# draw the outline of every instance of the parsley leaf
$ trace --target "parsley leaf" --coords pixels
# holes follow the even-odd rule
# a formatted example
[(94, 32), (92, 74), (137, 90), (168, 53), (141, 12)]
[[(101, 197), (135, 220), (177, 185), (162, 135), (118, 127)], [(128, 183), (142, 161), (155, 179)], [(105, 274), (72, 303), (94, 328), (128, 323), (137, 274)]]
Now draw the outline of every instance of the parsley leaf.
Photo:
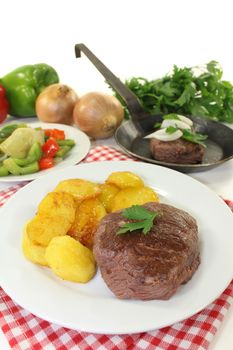
[(207, 138), (208, 137), (207, 135), (193, 132), (187, 129), (183, 129), (182, 131), (183, 133), (182, 138), (188, 141), (195, 143), (202, 144), (200, 145), (205, 146), (204, 142)]
[(164, 115), (163, 118), (165, 120), (180, 120), (180, 119), (177, 114), (173, 113), (169, 113), (171, 114)]
[(153, 222), (156, 217), (158, 216), (158, 212), (152, 212), (143, 207), (139, 205), (133, 205), (133, 206), (124, 210), (123, 209), (122, 215), (127, 218), (131, 220), (135, 220), (137, 221), (125, 223), (117, 232), (118, 235), (123, 234), (129, 231), (130, 232), (140, 229), (141, 229), (144, 234), (146, 234), (150, 231), (153, 226)]
[(172, 134), (178, 130), (178, 128), (173, 126), (170, 126), (165, 129), (166, 131), (166, 133), (171, 134)]
[(156, 129), (159, 129), (160, 128), (162, 123), (158, 122), (156, 122), (153, 127)]

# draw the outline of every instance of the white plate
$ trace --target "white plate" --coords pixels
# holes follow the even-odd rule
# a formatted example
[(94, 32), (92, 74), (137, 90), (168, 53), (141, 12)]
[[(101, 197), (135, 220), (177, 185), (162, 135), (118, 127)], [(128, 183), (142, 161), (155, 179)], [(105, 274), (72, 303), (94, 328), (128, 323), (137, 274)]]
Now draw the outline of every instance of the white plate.
[[(54, 128), (65, 131), (65, 137), (71, 139), (75, 140), (75, 145), (65, 159), (58, 164), (52, 168), (45, 170), (40, 171), (32, 174), (17, 176), (11, 175), (3, 177), (0, 177), (0, 182), (15, 182), (32, 180), (40, 177), (47, 174), (66, 167), (71, 166), (80, 162), (87, 154), (90, 148), (90, 141), (87, 135), (81, 131), (74, 127), (62, 124), (51, 123), (35, 122), (28, 122), (24, 119), (20, 120), (14, 121), (8, 124), (26, 123), (29, 126), (33, 128), (40, 127), (44, 129), (52, 129)], [(7, 124), (4, 124), (2, 127), (6, 126)]]
[[(109, 162), (84, 163), (43, 177), (32, 182), (16, 193), (3, 207), (0, 218), (1, 225), (0, 248), (0, 284), (9, 296), (20, 305), (34, 314), (46, 320), (70, 328), (90, 332), (110, 334), (118, 334), (142, 332), (166, 326), (189, 317), (202, 309), (218, 297), (232, 279), (233, 275), (232, 250), (233, 242), (233, 214), (221, 198), (201, 183), (188, 176), (164, 167), (138, 162)], [(24, 223), (34, 215), (38, 204), (45, 195), (54, 188), (61, 179), (78, 177), (98, 182), (103, 182), (111, 171), (131, 170), (142, 177), (146, 184), (152, 187), (158, 192), (162, 202), (169, 203), (187, 211), (196, 218), (199, 226), (201, 250), (201, 264), (191, 280), (185, 285), (181, 286), (177, 293), (169, 301), (150, 301), (120, 300), (115, 297), (107, 287), (98, 272), (94, 279), (83, 285), (63, 281), (55, 276), (49, 269), (35, 265), (24, 258), (21, 248), (22, 231)]]

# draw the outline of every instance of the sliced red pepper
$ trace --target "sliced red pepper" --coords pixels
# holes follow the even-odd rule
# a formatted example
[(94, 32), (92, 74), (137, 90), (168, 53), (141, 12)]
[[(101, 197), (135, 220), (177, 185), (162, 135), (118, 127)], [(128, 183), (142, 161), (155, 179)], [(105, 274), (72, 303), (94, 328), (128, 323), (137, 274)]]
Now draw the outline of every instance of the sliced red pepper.
[(42, 170), (48, 169), (54, 166), (55, 164), (54, 158), (50, 157), (44, 157), (40, 159), (39, 162), (39, 169)]
[(6, 96), (6, 92), (3, 86), (0, 83), (0, 123), (4, 121), (6, 118), (9, 111), (9, 103)]
[(44, 132), (45, 130), (45, 135), (48, 137), (52, 137), (57, 140), (64, 140), (65, 138), (65, 132), (63, 130), (55, 129), (45, 129)]
[(59, 146), (55, 139), (51, 138), (50, 138), (43, 144), (42, 149), (42, 150), (44, 157), (54, 157), (58, 150), (59, 150)]

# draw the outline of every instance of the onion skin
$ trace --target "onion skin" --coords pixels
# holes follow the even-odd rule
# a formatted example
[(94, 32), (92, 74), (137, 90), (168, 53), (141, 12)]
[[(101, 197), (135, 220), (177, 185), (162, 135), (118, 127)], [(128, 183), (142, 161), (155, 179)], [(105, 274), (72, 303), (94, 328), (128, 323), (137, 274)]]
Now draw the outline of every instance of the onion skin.
[(122, 106), (118, 100), (114, 96), (110, 95), (100, 92), (91, 92), (84, 95), (79, 99), (74, 108), (73, 115), (73, 119), (75, 124), (80, 130), (84, 132), (90, 137), (94, 139), (101, 139), (111, 137), (114, 133), (123, 120), (124, 114), (124, 110)]
[(73, 110), (76, 103), (78, 99), (78, 97), (74, 90), (66, 85), (58, 83), (57, 84), (53, 84), (45, 88), (39, 95), (36, 100), (36, 114), (39, 120), (43, 122), (54, 123), (60, 123), (69, 125), (73, 124)]

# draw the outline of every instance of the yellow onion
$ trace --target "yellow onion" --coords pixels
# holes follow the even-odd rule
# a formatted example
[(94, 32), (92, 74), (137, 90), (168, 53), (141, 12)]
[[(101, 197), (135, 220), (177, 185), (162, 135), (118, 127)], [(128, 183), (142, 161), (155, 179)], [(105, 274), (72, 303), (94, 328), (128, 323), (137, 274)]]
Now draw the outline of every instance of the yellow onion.
[(39, 95), (36, 100), (36, 114), (40, 121), (53, 123), (72, 124), (73, 122), (73, 110), (76, 103), (78, 99), (78, 97), (74, 90), (68, 86), (63, 84), (57, 83), (58, 84), (53, 84), (45, 88)]
[(89, 92), (81, 97), (76, 104), (73, 111), (73, 118), (74, 122), (78, 127), (82, 131), (92, 138), (97, 139), (107, 138), (113, 135), (115, 131), (121, 123), (123, 119), (124, 115), (124, 110), (122, 106), (116, 97), (100, 92)]

